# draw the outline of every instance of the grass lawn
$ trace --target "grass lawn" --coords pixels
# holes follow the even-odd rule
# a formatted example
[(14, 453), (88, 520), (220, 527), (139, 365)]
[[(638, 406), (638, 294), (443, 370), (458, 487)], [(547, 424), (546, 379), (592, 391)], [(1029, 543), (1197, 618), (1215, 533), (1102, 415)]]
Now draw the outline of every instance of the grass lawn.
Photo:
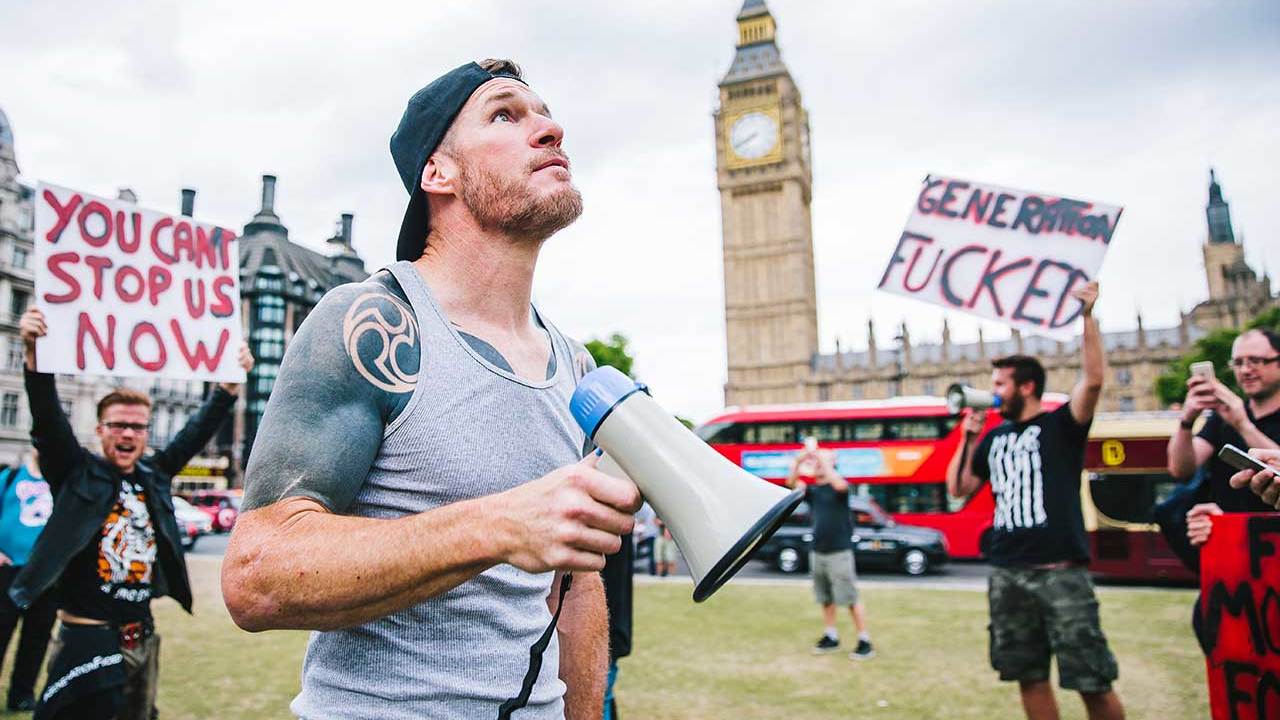
[[(961, 718), (1020, 718), (1016, 687), (998, 682), (987, 664), (985, 594), (973, 591), (887, 588), (863, 589), (878, 657), (858, 664), (842, 653), (816, 657), (809, 650), (820, 631), (819, 615), (805, 586), (730, 584), (701, 606), (691, 602), (691, 583), (637, 583), (634, 654), (622, 661), (618, 692), (621, 715), (630, 720), (695, 719)], [(233, 626), (221, 602), (217, 561), (193, 557), (191, 564), (197, 614), (190, 618), (168, 599), (154, 606), (163, 641), (159, 706), (165, 720), (196, 718), (290, 718), (286, 705), (298, 689), (300, 662), (308, 634), (299, 632), (244, 633)], [(1131, 718), (1202, 718), (1208, 716), (1203, 662), (1188, 628), (1190, 590), (1101, 589), (1104, 628), (1121, 663), (1120, 692)], [(1064, 718), (1084, 718), (1078, 698), (1059, 693)], [(846, 640), (849, 636), (847, 615), (839, 620)]]

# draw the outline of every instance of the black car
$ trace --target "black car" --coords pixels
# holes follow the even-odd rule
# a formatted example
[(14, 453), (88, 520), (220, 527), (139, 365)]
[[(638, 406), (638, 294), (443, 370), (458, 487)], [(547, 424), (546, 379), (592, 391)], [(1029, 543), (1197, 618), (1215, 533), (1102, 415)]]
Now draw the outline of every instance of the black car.
[[(868, 498), (850, 495), (850, 506), (854, 521), (853, 542), (857, 567), (897, 570), (913, 576), (922, 575), (944, 564), (949, 558), (943, 533), (934, 529), (898, 524), (873, 501)], [(807, 573), (812, 540), (812, 521), (808, 504), (802, 502), (774, 535), (756, 551), (755, 559), (765, 561), (784, 573)]]

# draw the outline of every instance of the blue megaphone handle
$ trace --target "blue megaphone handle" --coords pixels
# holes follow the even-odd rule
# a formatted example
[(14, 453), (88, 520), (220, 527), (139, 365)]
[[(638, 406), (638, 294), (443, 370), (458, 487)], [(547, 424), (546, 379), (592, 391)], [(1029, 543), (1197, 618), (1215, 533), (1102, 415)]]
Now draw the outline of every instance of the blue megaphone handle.
[(634, 381), (613, 367), (603, 366), (586, 374), (579, 383), (570, 401), (570, 410), (579, 425), (589, 437), (593, 439), (597, 429), (614, 407), (636, 392), (647, 392), (647, 387)]

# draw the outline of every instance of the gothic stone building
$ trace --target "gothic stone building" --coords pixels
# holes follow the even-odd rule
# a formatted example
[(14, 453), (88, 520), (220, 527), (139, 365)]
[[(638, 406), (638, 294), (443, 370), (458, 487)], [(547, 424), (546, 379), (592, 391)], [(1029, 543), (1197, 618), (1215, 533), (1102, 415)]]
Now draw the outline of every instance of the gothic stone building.
[[(1007, 340), (952, 343), (945, 320), (940, 343), (913, 344), (905, 323), (900, 329), (895, 348), (877, 348), (873, 325), (869, 321), (866, 350), (819, 353), (810, 204), (812, 187), (808, 121), (799, 90), (783, 62), (775, 40), (777, 25), (763, 0), (746, 0), (737, 16), (738, 42), (733, 62), (719, 86), (720, 105), (715, 114), (717, 177), (721, 197), (727, 352), (726, 405), (888, 398), (901, 395), (940, 395), (951, 382), (964, 381), (984, 387), (989, 381), (991, 359), (1016, 352), (1036, 355), (1046, 364), (1049, 388), (1070, 388), (1079, 372), (1078, 341), (1063, 342), (1013, 333)], [(1154, 379), (1195, 341), (1214, 328), (1241, 326), (1258, 313), (1280, 303), (1265, 275), (1260, 279), (1244, 260), (1244, 250), (1233, 231), (1228, 207), (1215, 174), (1211, 171), (1207, 211), (1208, 237), (1203, 250), (1210, 297), (1183, 315), (1176, 327), (1146, 329), (1139, 315), (1136, 330), (1103, 333), (1110, 373), (1100, 408), (1105, 411), (1159, 410)]]

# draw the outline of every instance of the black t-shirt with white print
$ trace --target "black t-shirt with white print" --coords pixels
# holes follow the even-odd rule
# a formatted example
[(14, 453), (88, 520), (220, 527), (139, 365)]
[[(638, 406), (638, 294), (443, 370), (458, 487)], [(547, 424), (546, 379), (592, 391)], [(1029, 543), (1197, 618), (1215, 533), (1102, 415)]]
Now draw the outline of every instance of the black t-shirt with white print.
[(978, 477), (990, 481), (996, 505), (989, 561), (998, 566), (1027, 566), (1063, 562), (1088, 563), (1090, 556), (1080, 505), (1080, 483), (1089, 424), (1081, 425), (1071, 415), (1068, 403), (1051, 412), (1045, 412), (1026, 422), (1006, 421), (989, 432), (974, 450), (973, 471)]
[(135, 622), (149, 618), (153, 575), (157, 554), (156, 533), (147, 504), (146, 492), (133, 475), (121, 479), (116, 503), (104, 522), (99, 533), (71, 560), (61, 577), (59, 607), (70, 613), (88, 618), (119, 623)]

